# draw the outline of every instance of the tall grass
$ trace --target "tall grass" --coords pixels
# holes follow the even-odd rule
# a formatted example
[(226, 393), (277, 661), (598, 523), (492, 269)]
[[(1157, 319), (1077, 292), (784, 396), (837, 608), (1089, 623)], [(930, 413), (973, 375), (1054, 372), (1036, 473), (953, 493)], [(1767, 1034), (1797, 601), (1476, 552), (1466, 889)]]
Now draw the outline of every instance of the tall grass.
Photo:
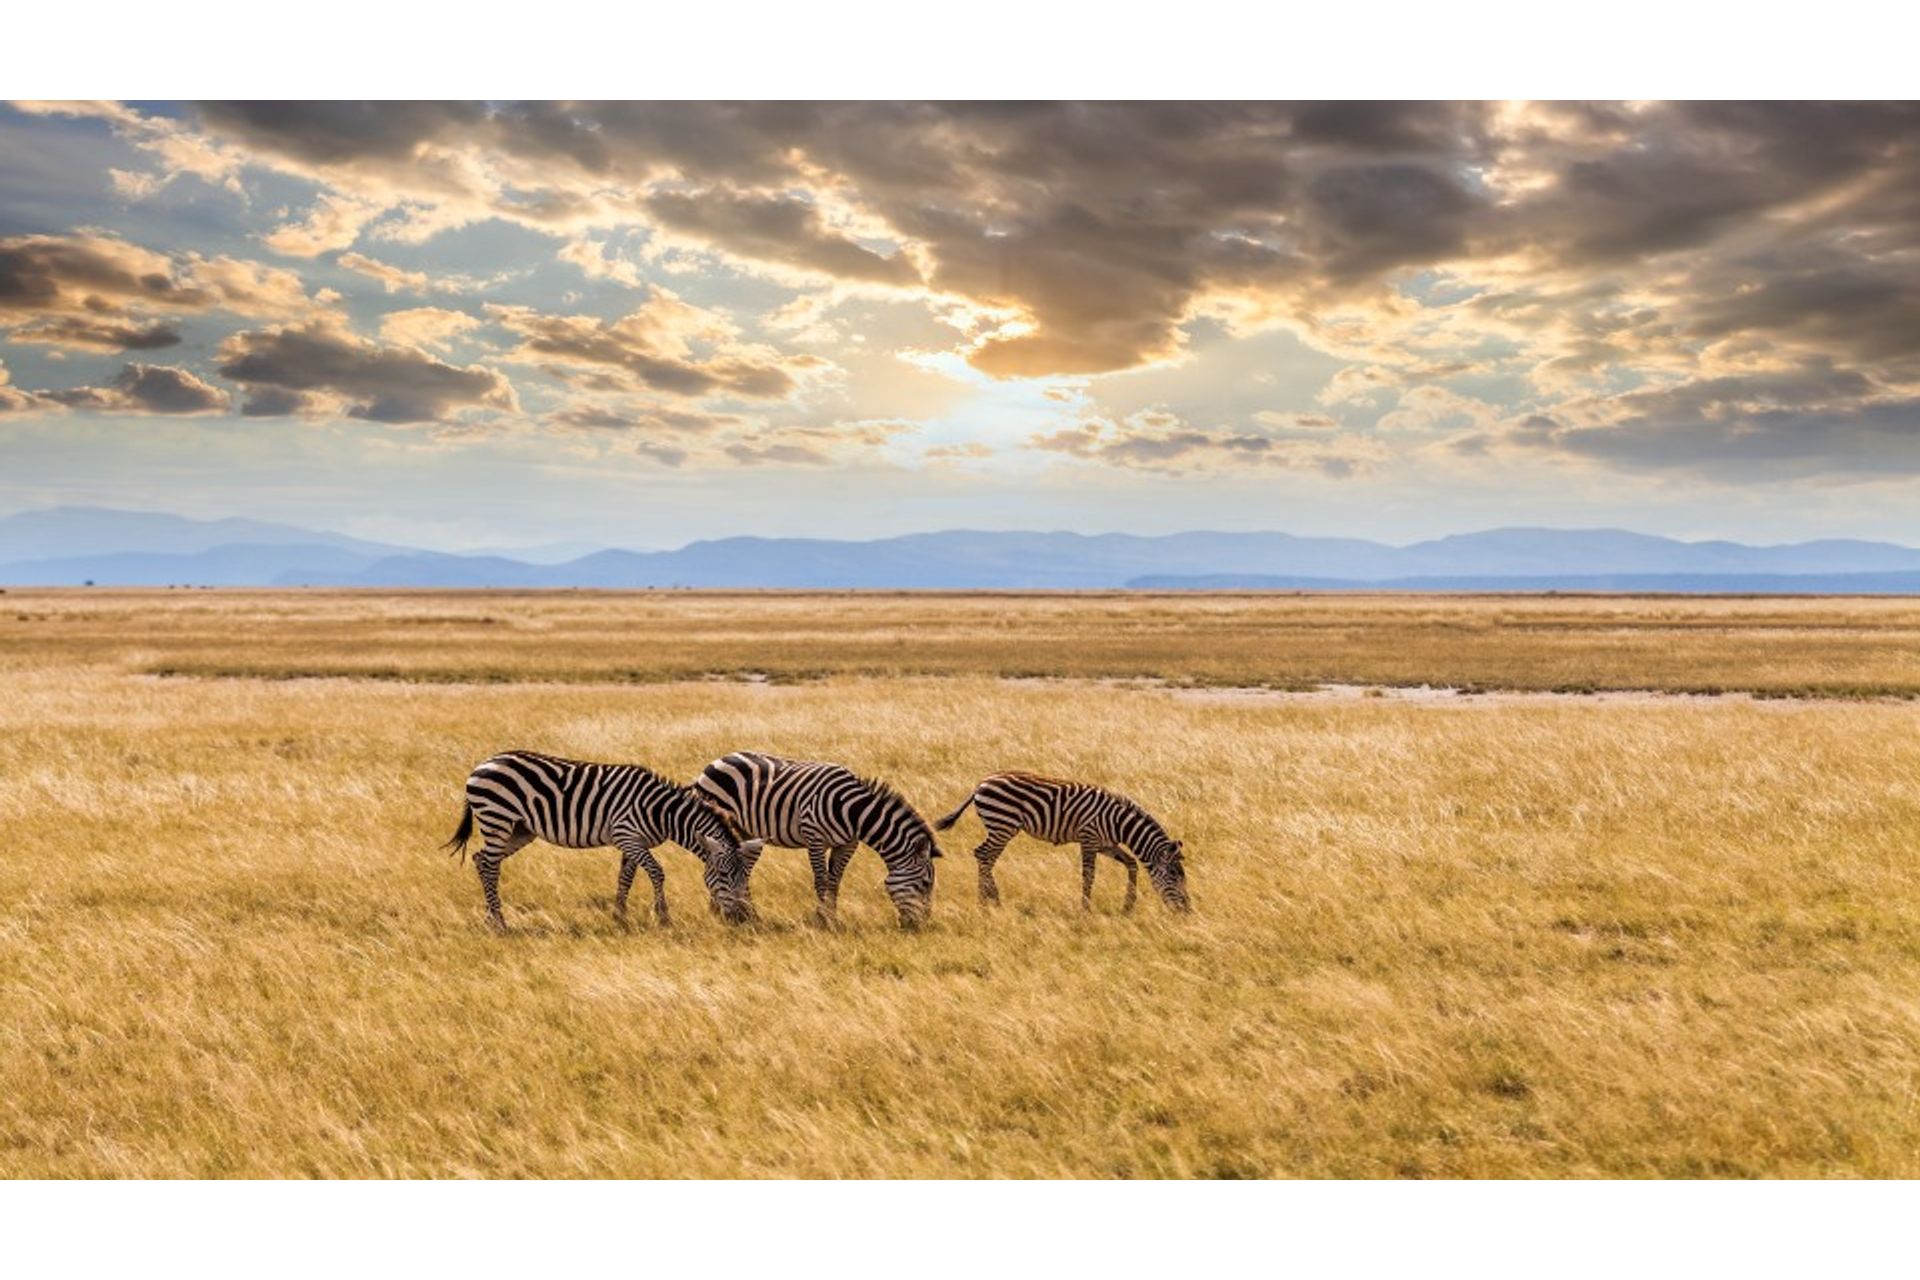
[[(23, 612), (127, 609), (132, 620), (38, 648), (10, 639), (0, 702), (0, 1170), (13, 1175), (1021, 1175), (1171, 1176), (1909, 1175), (1920, 1168), (1920, 711), (1911, 703), (1586, 704), (1201, 701), (1146, 687), (845, 673), (795, 685), (158, 679), (140, 672), (181, 647), (233, 668), (276, 660), (275, 608), (304, 626), (313, 598), (197, 596), (198, 628), (140, 598), (34, 600)], [(1196, 914), (1118, 913), (1122, 876), (1104, 866), (1094, 914), (1079, 911), (1076, 857), (1021, 839), (999, 864), (1006, 907), (990, 913), (974, 900), (971, 815), (947, 836), (930, 930), (899, 932), (870, 851), (849, 870), (839, 933), (811, 928), (804, 856), (771, 850), (755, 882), (766, 926), (735, 931), (708, 917), (692, 857), (665, 853), (676, 924), (622, 931), (609, 916), (616, 856), (531, 846), (506, 865), (507, 937), (488, 934), (473, 871), (440, 855), (469, 765), (508, 745), (648, 763), (679, 777), (735, 746), (837, 758), (892, 779), (930, 816), (951, 807), (984, 772), (1012, 766), (1096, 778), (1147, 803), (1187, 845)], [(390, 617), (327, 622), (336, 662), (398, 651)], [(534, 624), (514, 620), (437, 641), (436, 664), (499, 663), (487, 637)], [(396, 597), (378, 606), (400, 616), (514, 611), (494, 600)], [(1153, 661), (1177, 680), (1207, 656), (1172, 629)], [(541, 635), (554, 665), (568, 667), (574, 635), (562, 612)], [(1830, 617), (1828, 672), (1866, 664)], [(660, 632), (637, 628), (630, 664), (661, 663)], [(774, 631), (751, 669), (814, 643)], [(910, 650), (959, 642), (902, 624)], [(1860, 644), (1893, 615), (1868, 612)]]

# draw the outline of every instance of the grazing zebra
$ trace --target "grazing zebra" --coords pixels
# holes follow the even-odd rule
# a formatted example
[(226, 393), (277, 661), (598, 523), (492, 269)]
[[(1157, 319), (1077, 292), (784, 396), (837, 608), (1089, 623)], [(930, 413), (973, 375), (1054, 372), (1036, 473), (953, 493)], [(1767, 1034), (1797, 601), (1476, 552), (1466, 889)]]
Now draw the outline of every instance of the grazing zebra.
[(655, 918), (660, 925), (670, 923), (662, 869), (652, 850), (663, 842), (676, 843), (701, 859), (713, 909), (733, 923), (750, 918), (750, 905), (745, 895), (745, 860), (758, 855), (759, 841), (742, 845), (692, 792), (640, 766), (583, 762), (524, 751), (508, 751), (477, 765), (467, 779), (461, 824), (444, 847), (457, 855), (463, 853), (477, 825), (484, 844), (474, 857), (492, 926), (505, 929), (497, 884), (503, 860), (536, 838), (567, 848), (617, 847), (622, 857), (615, 903), (616, 916), (625, 921), (628, 895), (637, 870), (644, 868), (653, 886)]
[(751, 851), (743, 845), (743, 892), (747, 892), (761, 842), (807, 849), (821, 921), (834, 921), (841, 878), (857, 845), (864, 842), (879, 854), (886, 866), (885, 887), (905, 927), (917, 927), (929, 916), (934, 878), (933, 860), (941, 855), (925, 819), (887, 784), (860, 777), (838, 764), (791, 760), (753, 752), (736, 752), (711, 762), (692, 786), (738, 831), (757, 838)]
[(1132, 800), (1096, 786), (1021, 772), (1005, 772), (986, 777), (960, 806), (934, 824), (937, 831), (950, 830), (971, 804), (986, 826), (987, 837), (976, 849), (981, 901), (996, 905), (1000, 899), (992, 868), (1011, 839), (1023, 831), (1051, 844), (1079, 843), (1081, 858), (1083, 907), (1091, 909), (1096, 860), (1103, 853), (1124, 865), (1128, 878), (1124, 910), (1131, 911), (1135, 905), (1138, 863), (1145, 862), (1151, 882), (1169, 908), (1190, 911), (1181, 843), (1170, 838), (1157, 820)]

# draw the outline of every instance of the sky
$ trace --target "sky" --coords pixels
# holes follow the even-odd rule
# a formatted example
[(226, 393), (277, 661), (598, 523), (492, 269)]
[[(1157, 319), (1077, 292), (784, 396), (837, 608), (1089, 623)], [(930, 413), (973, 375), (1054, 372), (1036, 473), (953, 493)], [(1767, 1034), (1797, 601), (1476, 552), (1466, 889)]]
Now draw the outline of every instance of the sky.
[(0, 106), (0, 512), (74, 503), (277, 520), (446, 550), (571, 543), (653, 548), (732, 533), (865, 537), (955, 527), (1130, 531), (1268, 529), (1402, 541), (1500, 525), (1597, 526), (1762, 542), (1854, 535), (1920, 544), (1920, 107), (1869, 103), (31, 103)]

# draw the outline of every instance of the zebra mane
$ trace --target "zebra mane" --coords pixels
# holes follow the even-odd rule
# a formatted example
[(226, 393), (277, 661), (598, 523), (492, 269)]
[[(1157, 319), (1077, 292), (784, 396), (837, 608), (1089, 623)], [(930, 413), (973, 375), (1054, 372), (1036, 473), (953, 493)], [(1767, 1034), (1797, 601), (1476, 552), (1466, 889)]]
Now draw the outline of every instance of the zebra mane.
[(879, 779), (855, 774), (856, 780), (871, 792), (880, 802), (905, 813), (924, 834), (929, 841), (934, 840), (931, 826), (912, 804), (892, 785)]
[(1158, 819), (1141, 805), (1128, 797), (1109, 792), (1119, 802), (1129, 816), (1135, 817), (1144, 823), (1149, 831), (1163, 842), (1172, 843), (1172, 839)]

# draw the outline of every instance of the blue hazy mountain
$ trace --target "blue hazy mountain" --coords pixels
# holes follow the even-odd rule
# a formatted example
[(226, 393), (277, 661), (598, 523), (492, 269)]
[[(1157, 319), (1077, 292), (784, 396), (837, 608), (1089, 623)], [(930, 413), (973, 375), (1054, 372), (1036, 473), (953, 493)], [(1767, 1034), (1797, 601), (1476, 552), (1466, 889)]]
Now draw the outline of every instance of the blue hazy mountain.
[(0, 518), (0, 565), (22, 560), (61, 559), (127, 552), (188, 555), (230, 545), (279, 546), (323, 546), (363, 553), (372, 559), (404, 552), (407, 548), (361, 540), (338, 534), (245, 519), (196, 520), (169, 514), (74, 506), (64, 506), (24, 512)]
[(1920, 591), (1920, 550), (1879, 542), (1831, 540), (1765, 547), (1722, 541), (1689, 542), (1616, 530), (1501, 529), (1456, 535), (1399, 547), (1360, 539), (1308, 537), (1272, 532), (1195, 532), (1161, 535), (946, 531), (864, 541), (747, 537), (702, 540), (672, 551), (599, 550), (552, 563), (548, 546), (522, 556), (449, 554), (376, 543), (327, 532), (249, 520), (203, 521), (156, 513), (65, 507), (0, 518), (0, 585), (208, 585), (390, 587), (624, 588), (669, 587), (1048, 589), (1064, 588), (1797, 591)]

